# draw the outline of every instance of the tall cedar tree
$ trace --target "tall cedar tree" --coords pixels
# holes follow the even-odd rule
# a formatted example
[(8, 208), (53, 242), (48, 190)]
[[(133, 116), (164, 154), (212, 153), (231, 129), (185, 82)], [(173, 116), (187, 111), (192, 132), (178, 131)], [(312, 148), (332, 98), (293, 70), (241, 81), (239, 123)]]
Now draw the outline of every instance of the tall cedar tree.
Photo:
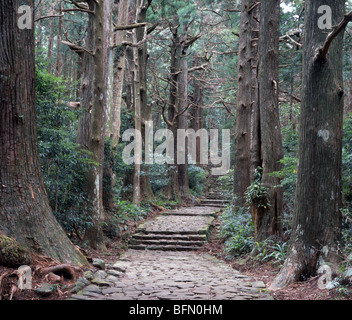
[(261, 158), (263, 171), (262, 176), (262, 186), (267, 189), (267, 193), (264, 205), (259, 206), (254, 203), (252, 206), (252, 215), (255, 228), (255, 242), (261, 242), (272, 236), (281, 236), (282, 232), (281, 218), (283, 203), (283, 191), (280, 186), (280, 180), (271, 174), (281, 169), (280, 161), (283, 156), (281, 131), (280, 124), (278, 103), (279, 69), (279, 37), (280, 15), (280, 0), (268, 0), (261, 2), (260, 15), (260, 30), (258, 47), (259, 63), (258, 79), (259, 83), (259, 115), (255, 109), (254, 126), (257, 126), (253, 133), (253, 138), (257, 139), (253, 144), (253, 163), (258, 161), (258, 151), (261, 150)]
[(253, 38), (253, 32), (255, 27), (253, 23), (255, 12), (252, 7), (256, 4), (256, 0), (243, 0), (241, 8), (241, 17), (239, 39), (238, 70), (237, 112), (235, 142), (234, 192), (238, 205), (245, 206), (245, 199), (244, 194), (250, 184), (251, 178), (250, 162), (251, 158), (250, 148), (251, 144), (251, 121), (252, 107), (254, 103), (252, 75), (253, 75), (253, 63), (256, 59), (257, 53), (257, 43)]
[(283, 267), (270, 288), (275, 289), (280, 288), (303, 277), (316, 275), (318, 265), (328, 263), (332, 268), (338, 261), (338, 242), (341, 230), (341, 180), (343, 111), (344, 105), (343, 76), (342, 68), (343, 64), (343, 33), (339, 33), (332, 42), (328, 54), (321, 52), (327, 36), (327, 30), (319, 28), (318, 21), (321, 16), (318, 12), (318, 8), (323, 5), (329, 5), (332, 9), (332, 25), (337, 25), (344, 17), (345, 0), (317, 0), (305, 2), (305, 21), (302, 104), (299, 143), (299, 161), (293, 226), (288, 255)]
[(60, 261), (78, 264), (87, 264), (86, 260), (70, 241), (52, 213), (44, 186), (39, 160), (36, 125), (35, 65), (34, 46), (34, 28), (21, 30), (18, 26), (18, 9), (20, 4), (34, 8), (33, 0), (0, 0), (0, 122), (1, 126), (0, 139), (0, 230), (9, 236), (16, 238), (19, 243), (37, 253), (49, 256)]

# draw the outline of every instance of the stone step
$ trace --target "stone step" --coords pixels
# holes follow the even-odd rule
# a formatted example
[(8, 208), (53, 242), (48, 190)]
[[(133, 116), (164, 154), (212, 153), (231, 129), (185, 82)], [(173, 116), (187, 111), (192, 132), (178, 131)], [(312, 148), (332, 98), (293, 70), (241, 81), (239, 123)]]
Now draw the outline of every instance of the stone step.
[(186, 207), (188, 208), (183, 208), (176, 210), (172, 210), (161, 213), (161, 215), (168, 216), (209, 216), (216, 217), (218, 210), (217, 210), (212, 207), (207, 208), (203, 207), (202, 209), (195, 207)]
[(196, 206), (201, 207), (207, 207), (220, 208), (218, 209), (222, 208), (225, 208), (226, 206), (226, 204), (203, 204), (201, 203)]
[(160, 216), (155, 219), (151, 221), (148, 221), (142, 224), (136, 229), (136, 233), (152, 234), (175, 235), (192, 235), (207, 234), (215, 218), (211, 216), (188, 216), (168, 215)]
[(165, 245), (146, 246), (142, 245), (132, 245), (128, 248), (135, 250), (145, 250), (164, 251), (196, 251), (200, 250), (201, 247), (192, 246), (188, 246), (182, 247), (184, 246)]
[(172, 241), (207, 241), (207, 237), (205, 234), (201, 235), (197, 234), (198, 235), (175, 235), (155, 234), (147, 234), (137, 233), (133, 235), (133, 239), (138, 240), (151, 240)]
[(206, 196), (207, 199), (215, 199), (222, 200), (223, 198), (221, 195), (211, 194), (208, 193)]
[(201, 235), (205, 234), (205, 236), (208, 232), (208, 228), (204, 229), (201, 229), (197, 231), (181, 230), (175, 231), (167, 230), (149, 231), (151, 230), (139, 229), (137, 227), (136, 231), (138, 234), (138, 232), (151, 235), (157, 235), (155, 234), (166, 235), (174, 236), (177, 235)]
[(208, 206), (215, 205), (227, 205), (229, 202), (225, 200), (208, 199), (202, 199), (200, 203), (200, 204), (205, 205), (210, 205)]
[(204, 198), (200, 200), (204, 202), (208, 202), (221, 203), (228, 202), (228, 200), (220, 199), (210, 199), (207, 197), (208, 198)]
[(133, 245), (143, 245), (147, 247), (152, 246), (171, 246), (188, 247), (192, 246), (196, 247), (200, 247), (204, 245), (207, 241), (190, 241), (170, 240), (140, 240), (132, 238), (130, 241), (130, 246)]

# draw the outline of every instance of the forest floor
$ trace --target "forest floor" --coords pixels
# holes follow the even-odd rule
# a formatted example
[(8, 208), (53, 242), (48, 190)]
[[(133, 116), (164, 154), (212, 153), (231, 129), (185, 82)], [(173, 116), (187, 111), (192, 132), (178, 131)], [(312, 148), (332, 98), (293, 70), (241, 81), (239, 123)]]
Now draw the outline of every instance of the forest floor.
[[(218, 233), (220, 225), (219, 219), (216, 219), (207, 244), (203, 246), (200, 253), (206, 253), (226, 262), (229, 265), (243, 274), (264, 282), (267, 286), (275, 277), (279, 271), (279, 268), (269, 263), (262, 263), (251, 261), (244, 263), (240, 260), (227, 260), (224, 251), (224, 241), (219, 240)], [(65, 300), (71, 297), (70, 290), (76, 281), (67, 279), (61, 279), (56, 291), (48, 297), (41, 297), (33, 290), (16, 290), (17, 277), (10, 275), (17, 270), (0, 266), (0, 300), (37, 300)], [(318, 277), (290, 285), (284, 289), (270, 293), (275, 300), (352, 300), (352, 291), (343, 292), (336, 290), (322, 290), (318, 288)], [(127, 249), (126, 235), (118, 239), (109, 241), (105, 253), (91, 250), (87, 253), (90, 258), (101, 258), (107, 263), (114, 264)], [(33, 288), (37, 288), (43, 283), (48, 281), (47, 277), (36, 271), (41, 267), (45, 267), (54, 264), (50, 258), (36, 256), (33, 260), (31, 267), (33, 271)], [(142, 221), (130, 223), (126, 232), (127, 236), (133, 234), (135, 230)], [(161, 213), (157, 210), (147, 216), (146, 220), (152, 220)], [(81, 276), (86, 269), (77, 272), (77, 277)], [(6, 275), (6, 277), (1, 276)]]

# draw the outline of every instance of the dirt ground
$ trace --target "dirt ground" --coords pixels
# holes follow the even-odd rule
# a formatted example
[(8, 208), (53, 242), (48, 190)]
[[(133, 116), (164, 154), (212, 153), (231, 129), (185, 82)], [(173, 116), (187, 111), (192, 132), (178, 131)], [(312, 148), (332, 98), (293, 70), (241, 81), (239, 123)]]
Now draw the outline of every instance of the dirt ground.
[[(56, 283), (56, 291), (48, 297), (41, 297), (33, 290), (25, 290), (21, 291), (17, 289), (17, 276), (15, 273), (16, 269), (7, 268), (0, 266), (0, 300), (65, 300), (71, 297), (70, 289), (73, 287), (76, 278), (80, 277), (87, 268), (82, 268), (76, 271), (76, 275), (75, 279), (67, 279), (62, 276), (60, 282)], [(218, 239), (217, 234), (219, 226), (218, 220), (216, 220), (214, 229), (210, 236), (209, 241), (202, 249), (199, 253), (207, 253), (225, 261), (234, 268), (242, 273), (253, 277), (267, 284), (271, 283), (280, 269), (270, 264), (260, 264), (257, 262), (248, 262), (244, 264), (239, 261), (228, 261), (223, 253), (224, 246), (224, 242)], [(275, 300), (352, 300), (352, 288), (341, 291), (335, 290), (320, 290), (318, 287), (318, 278), (312, 278), (305, 281), (292, 284), (283, 289), (271, 293)], [(130, 224), (126, 233), (119, 238), (107, 243), (107, 250), (103, 253), (95, 251), (84, 251), (89, 260), (93, 258), (100, 258), (104, 260), (108, 263), (115, 263), (120, 255), (126, 250), (126, 239), (132, 234), (140, 222), (134, 222)], [(33, 256), (31, 267), (33, 274), (32, 273), (33, 289), (38, 288), (43, 282), (48, 282), (47, 275), (40, 272), (40, 268), (52, 266), (58, 263), (49, 258), (40, 256)], [(148, 216), (147, 220), (155, 218), (160, 212), (158, 210)]]

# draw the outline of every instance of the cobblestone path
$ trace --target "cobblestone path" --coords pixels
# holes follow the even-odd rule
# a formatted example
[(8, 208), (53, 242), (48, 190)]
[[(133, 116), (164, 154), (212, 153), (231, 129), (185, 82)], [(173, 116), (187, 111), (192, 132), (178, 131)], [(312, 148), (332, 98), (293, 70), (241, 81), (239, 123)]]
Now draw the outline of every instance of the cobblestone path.
[(214, 206), (201, 205), (193, 208), (183, 208), (165, 213), (154, 220), (141, 225), (132, 239), (129, 250), (114, 264), (78, 280), (77, 284), (82, 283), (71, 298), (77, 300), (230, 300), (267, 300), (271, 298), (263, 283), (240, 273), (221, 261), (211, 256), (197, 251), (206, 241), (214, 219), (222, 206), (216, 201)]

